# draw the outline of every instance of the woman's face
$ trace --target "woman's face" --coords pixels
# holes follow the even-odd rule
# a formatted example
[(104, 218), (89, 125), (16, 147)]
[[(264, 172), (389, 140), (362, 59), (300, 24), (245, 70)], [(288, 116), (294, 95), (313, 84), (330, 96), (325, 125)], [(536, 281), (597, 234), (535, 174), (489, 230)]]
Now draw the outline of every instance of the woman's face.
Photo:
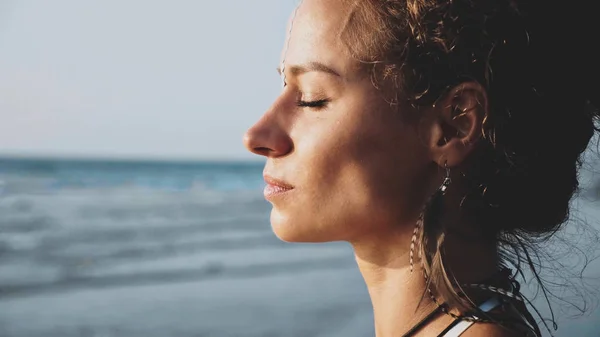
[(267, 181), (278, 180), (285, 188), (266, 187), (266, 198), (272, 203), (271, 223), (276, 236), (285, 241), (315, 242), (344, 240), (351, 241), (359, 237), (388, 235), (398, 224), (414, 218), (423, 200), (423, 184), (426, 168), (431, 162), (426, 147), (419, 138), (414, 123), (408, 123), (401, 117), (402, 109), (391, 108), (358, 61), (350, 56), (340, 37), (353, 9), (342, 0), (305, 0), (298, 9), (283, 57), (286, 84), (279, 96), (259, 120), (245, 134), (245, 144), (249, 150), (267, 158), (264, 174)]

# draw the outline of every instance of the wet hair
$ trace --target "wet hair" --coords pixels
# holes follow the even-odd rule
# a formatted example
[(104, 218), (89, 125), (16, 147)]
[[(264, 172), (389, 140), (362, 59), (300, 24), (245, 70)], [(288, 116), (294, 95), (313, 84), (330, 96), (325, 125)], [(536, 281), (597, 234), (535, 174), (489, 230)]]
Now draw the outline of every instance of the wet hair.
[[(496, 241), (502, 258), (518, 266), (524, 261), (536, 271), (532, 255), (540, 244), (556, 233), (569, 218), (570, 203), (579, 186), (578, 173), (582, 163), (582, 156), (598, 127), (600, 100), (598, 39), (591, 4), (582, 0), (567, 3), (536, 0), (346, 0), (354, 6), (341, 36), (351, 54), (369, 68), (376, 86), (391, 85), (401, 94), (391, 98), (392, 103), (408, 103), (414, 107), (431, 106), (451, 88), (465, 81), (475, 81), (484, 87), (488, 98), (487, 112), (483, 124), (482, 137), (472, 159), (461, 171), (467, 191), (461, 204), (462, 211)], [(441, 264), (431, 263), (435, 256), (441, 256), (440, 246), (423, 250), (425, 262), (433, 280), (450, 279)], [(432, 284), (443, 298), (458, 299), (456, 291), (441, 284)]]

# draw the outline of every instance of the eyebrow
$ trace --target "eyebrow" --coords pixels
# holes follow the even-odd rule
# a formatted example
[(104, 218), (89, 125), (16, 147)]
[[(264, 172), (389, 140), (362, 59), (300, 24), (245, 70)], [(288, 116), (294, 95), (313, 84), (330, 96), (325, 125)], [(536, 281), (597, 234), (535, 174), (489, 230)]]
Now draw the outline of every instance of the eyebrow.
[[(330, 67), (322, 63), (318, 62), (311, 62), (301, 65), (285, 65), (286, 70), (290, 69), (289, 70), (292, 75), (297, 76), (304, 73), (313, 72), (322, 72), (330, 74), (339, 77), (343, 77), (339, 73)], [(279, 67), (276, 69), (281, 76), (281, 68)]]

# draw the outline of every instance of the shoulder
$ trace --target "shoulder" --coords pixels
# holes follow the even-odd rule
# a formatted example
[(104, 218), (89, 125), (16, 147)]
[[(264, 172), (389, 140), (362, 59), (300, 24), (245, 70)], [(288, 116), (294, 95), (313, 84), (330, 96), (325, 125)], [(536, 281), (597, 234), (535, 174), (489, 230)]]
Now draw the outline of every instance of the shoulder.
[(488, 323), (475, 323), (467, 330), (460, 337), (528, 337), (526, 333), (515, 330), (509, 329), (496, 324)]

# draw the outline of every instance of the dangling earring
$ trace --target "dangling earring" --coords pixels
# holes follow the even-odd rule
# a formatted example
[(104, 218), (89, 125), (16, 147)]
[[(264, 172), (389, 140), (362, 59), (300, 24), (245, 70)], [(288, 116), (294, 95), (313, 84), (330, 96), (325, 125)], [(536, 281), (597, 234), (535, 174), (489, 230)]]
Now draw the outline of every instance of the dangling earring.
[(447, 165), (447, 160), (444, 164), (445, 173), (445, 177), (439, 189), (443, 196), (445, 193), (448, 187), (451, 183), (452, 182), (450, 176), (450, 170)]
[[(429, 224), (438, 223), (438, 218), (441, 211), (443, 197), (445, 194), (448, 187), (451, 183), (450, 170), (445, 161), (444, 165), (445, 173), (445, 177), (442, 183), (435, 193), (429, 198), (420, 214), (415, 226), (411, 240), (409, 256), (410, 270), (412, 272), (414, 268), (414, 251), (417, 243), (417, 239), (421, 231), (424, 231), (424, 227), (425, 223)], [(422, 249), (419, 249), (419, 258), (422, 258)]]

